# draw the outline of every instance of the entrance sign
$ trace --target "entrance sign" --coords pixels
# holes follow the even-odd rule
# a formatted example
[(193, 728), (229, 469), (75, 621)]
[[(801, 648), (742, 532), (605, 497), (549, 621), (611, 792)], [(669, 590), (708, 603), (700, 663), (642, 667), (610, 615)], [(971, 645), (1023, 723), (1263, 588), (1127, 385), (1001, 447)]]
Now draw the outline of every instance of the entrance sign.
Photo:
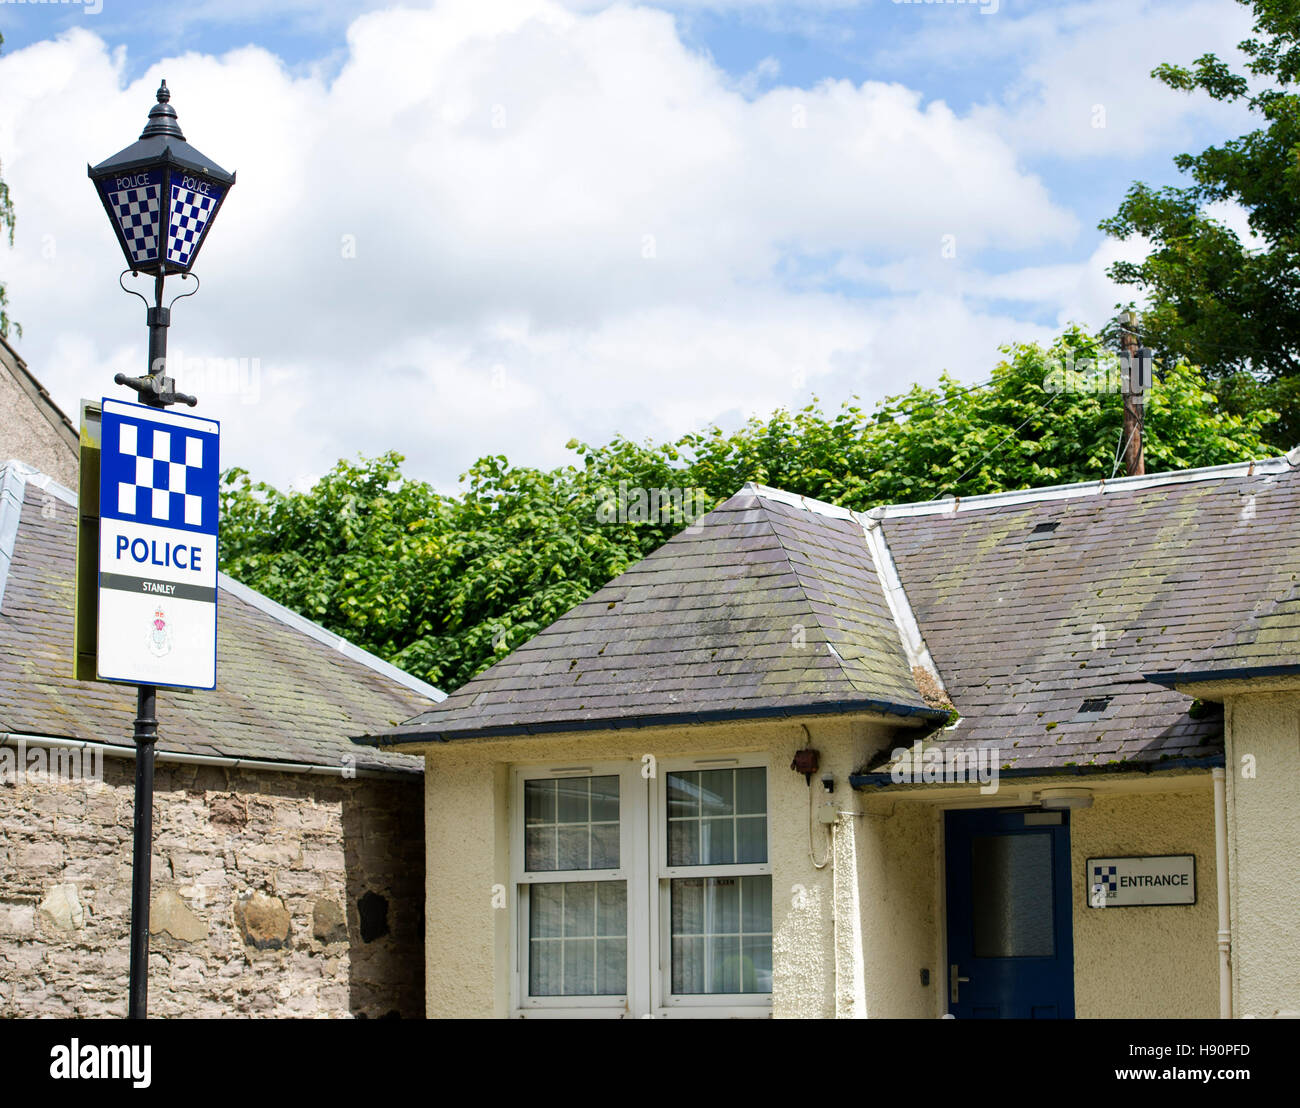
[(99, 680), (201, 689), (215, 688), (218, 503), (219, 477), (219, 426), (216, 421), (106, 398), (102, 400), (97, 660)]
[(1195, 873), (1195, 855), (1095, 858), (1087, 859), (1088, 904), (1095, 908), (1108, 907), (1167, 905), (1190, 905), (1196, 903)]

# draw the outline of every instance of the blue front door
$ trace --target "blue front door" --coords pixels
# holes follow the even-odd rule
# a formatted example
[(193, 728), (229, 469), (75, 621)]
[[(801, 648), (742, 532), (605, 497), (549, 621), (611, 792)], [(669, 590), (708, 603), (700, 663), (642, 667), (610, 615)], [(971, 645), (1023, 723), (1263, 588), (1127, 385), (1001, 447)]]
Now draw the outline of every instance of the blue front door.
[(1072, 1018), (1074, 1014), (1070, 868), (1068, 811), (961, 810), (946, 812), (946, 877), (948, 933), (948, 962), (942, 985), (947, 991), (947, 1011), (957, 1018)]

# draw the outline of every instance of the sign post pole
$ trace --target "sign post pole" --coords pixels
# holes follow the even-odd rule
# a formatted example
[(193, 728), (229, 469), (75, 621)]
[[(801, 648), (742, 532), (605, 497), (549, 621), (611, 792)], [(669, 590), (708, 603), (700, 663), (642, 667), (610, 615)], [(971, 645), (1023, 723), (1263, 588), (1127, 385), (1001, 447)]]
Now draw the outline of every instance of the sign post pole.
[[(135, 764), (132, 891), (128, 1007), (128, 1019), (147, 1019), (154, 771), (158, 724), (156, 716), (156, 686), (140, 685), (137, 690), (137, 711), (133, 734), (136, 750)], [(153, 390), (139, 389), (144, 404), (165, 409), (168, 403), (166, 369), (167, 330), (170, 322), (170, 309), (162, 305), (164, 275), (160, 272), (155, 279), (155, 305), (146, 311), (149, 333), (148, 356), (148, 378), (157, 383)], [(114, 381), (125, 383), (119, 373)]]
[(128, 1019), (144, 1019), (147, 1013), (153, 798), (155, 751), (158, 728), (156, 717), (156, 686), (140, 685), (137, 694), (137, 716), (134, 727), (134, 739), (136, 746), (134, 806), (133, 873), (132, 888)]
[[(215, 688), (218, 437), (217, 423), (166, 412), (176, 402), (195, 406), (196, 398), (175, 392), (175, 380), (166, 375), (166, 348), (171, 306), (163, 303), (164, 278), (172, 274), (186, 280), (235, 177), (186, 142), (164, 80), (139, 140), (88, 170), (128, 266), (126, 272), (154, 276), (154, 303), (122, 285), (145, 302), (149, 332), (148, 372), (140, 378), (117, 374), (114, 382), (136, 391), (144, 408), (105, 399), (101, 406), (103, 438), (100, 451), (98, 588), (96, 592), (96, 678), (137, 685), (135, 797), (128, 1017), (147, 1017), (154, 761), (158, 733), (156, 687)], [(76, 672), (85, 669), (84, 642), (78, 632)]]
[[(158, 724), (156, 716), (156, 686), (140, 685), (137, 689), (137, 711), (133, 734), (136, 750), (135, 765), (132, 887), (128, 1019), (147, 1019), (154, 773)], [(170, 322), (170, 309), (162, 305), (164, 276), (160, 273), (155, 277), (155, 305), (146, 311), (149, 333), (148, 356), (148, 378), (157, 382), (153, 390), (139, 389), (144, 404), (165, 409), (169, 400), (165, 373), (166, 365), (167, 330)], [(119, 383), (126, 383), (120, 373), (114, 378)]]

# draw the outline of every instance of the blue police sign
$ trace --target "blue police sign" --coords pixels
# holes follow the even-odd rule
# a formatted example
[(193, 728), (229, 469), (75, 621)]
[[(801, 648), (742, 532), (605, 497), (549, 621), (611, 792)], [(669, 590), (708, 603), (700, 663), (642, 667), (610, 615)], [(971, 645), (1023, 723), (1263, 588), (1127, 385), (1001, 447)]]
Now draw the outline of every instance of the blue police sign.
[(219, 448), (219, 426), (215, 421), (105, 398), (102, 402), (98, 624), (98, 677), (103, 680), (209, 690), (215, 687)]

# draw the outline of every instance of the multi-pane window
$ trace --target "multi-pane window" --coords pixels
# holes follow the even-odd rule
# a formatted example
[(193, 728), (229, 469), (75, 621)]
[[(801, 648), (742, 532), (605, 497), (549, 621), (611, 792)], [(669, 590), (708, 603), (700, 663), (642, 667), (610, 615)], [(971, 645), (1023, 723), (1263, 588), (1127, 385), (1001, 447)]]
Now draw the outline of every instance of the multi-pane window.
[(722, 768), (716, 759), (666, 764), (658, 774), (643, 776), (637, 763), (516, 771), (512, 864), (518, 903), (516, 994), (522, 1008), (615, 1009), (638, 1014), (704, 1005), (761, 1013), (772, 989), (772, 888), (769, 862), (767, 768), (730, 757)]
[(619, 777), (610, 776), (531, 780), (525, 781), (525, 836), (526, 870), (533, 871), (618, 869), (620, 852)]
[(710, 994), (771, 993), (771, 876), (692, 878), (671, 880), (671, 975), (673, 995)]
[(529, 970), (529, 994), (535, 996), (621, 995), (627, 992), (626, 888), (623, 882), (574, 882), (533, 885), (531, 892)]
[(525, 778), (523, 782), (523, 869), (520, 890), (527, 939), (524, 954), (526, 998), (620, 997), (627, 993), (627, 882), (621, 870), (621, 783), (618, 774)]
[(751, 768), (677, 772), (669, 774), (667, 805), (669, 866), (683, 866), (767, 862), (766, 770), (759, 767)]
[[(772, 962), (771, 876), (767, 871), (768, 856), (766, 770), (762, 767), (676, 771), (667, 774), (667, 862), (670, 932), (670, 991), (673, 996), (720, 994), (766, 994), (771, 992)], [(694, 870), (689, 876), (676, 876), (683, 869)]]

